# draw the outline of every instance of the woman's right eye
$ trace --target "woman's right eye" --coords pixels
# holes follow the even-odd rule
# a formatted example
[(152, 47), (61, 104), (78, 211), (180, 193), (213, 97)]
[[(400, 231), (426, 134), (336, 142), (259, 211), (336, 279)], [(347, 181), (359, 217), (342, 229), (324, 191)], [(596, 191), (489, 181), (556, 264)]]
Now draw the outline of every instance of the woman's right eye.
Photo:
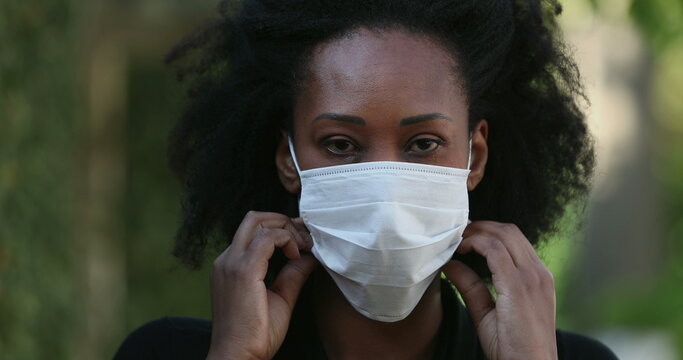
[(326, 148), (326, 149), (332, 153), (340, 155), (347, 155), (357, 150), (356, 146), (350, 141), (346, 139), (333, 138), (333, 139), (324, 140), (323, 144)]

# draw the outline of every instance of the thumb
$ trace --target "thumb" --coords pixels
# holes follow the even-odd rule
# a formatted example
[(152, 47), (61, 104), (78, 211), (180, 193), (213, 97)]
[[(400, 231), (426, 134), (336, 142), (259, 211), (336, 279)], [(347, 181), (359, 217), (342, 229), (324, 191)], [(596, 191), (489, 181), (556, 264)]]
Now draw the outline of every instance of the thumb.
[(481, 321), (489, 312), (495, 309), (495, 302), (492, 295), (482, 280), (475, 271), (461, 261), (452, 260), (442, 267), (442, 270), (448, 279), (450, 279), (455, 286), (462, 297), (473, 321), (476, 329), (478, 328)]
[(270, 290), (279, 295), (287, 304), (290, 310), (293, 310), (299, 294), (304, 284), (318, 263), (315, 257), (309, 253), (301, 253), (301, 257), (297, 259), (293, 259), (288, 261), (281, 270), (272, 284)]

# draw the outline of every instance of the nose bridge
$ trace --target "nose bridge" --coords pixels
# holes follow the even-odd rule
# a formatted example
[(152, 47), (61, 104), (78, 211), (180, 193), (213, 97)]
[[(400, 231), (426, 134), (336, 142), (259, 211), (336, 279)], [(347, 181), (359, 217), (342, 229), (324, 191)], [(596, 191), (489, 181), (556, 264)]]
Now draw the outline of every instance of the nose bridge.
[(402, 152), (399, 145), (389, 139), (385, 139), (380, 141), (376, 141), (368, 150), (364, 159), (364, 161), (370, 162), (371, 161), (405, 161), (402, 157)]

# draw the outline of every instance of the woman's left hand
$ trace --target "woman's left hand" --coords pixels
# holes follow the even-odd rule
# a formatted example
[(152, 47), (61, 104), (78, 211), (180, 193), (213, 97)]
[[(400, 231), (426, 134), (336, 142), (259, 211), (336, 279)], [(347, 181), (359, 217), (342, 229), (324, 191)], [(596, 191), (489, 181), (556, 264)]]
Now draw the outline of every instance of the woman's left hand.
[(540, 260), (530, 243), (516, 225), (485, 221), (477, 221), (468, 225), (463, 234), (463, 240), (456, 252), (467, 253), (473, 251), (485, 257), (492, 276), (492, 282), (498, 297), (494, 299), (483, 280), (469, 267), (460, 261), (450, 260), (442, 269), (445, 274), (454, 284), (464, 300), (475, 326), (485, 355), (491, 360), (512, 359), (557, 359), (557, 353), (555, 331), (555, 293), (553, 276)]

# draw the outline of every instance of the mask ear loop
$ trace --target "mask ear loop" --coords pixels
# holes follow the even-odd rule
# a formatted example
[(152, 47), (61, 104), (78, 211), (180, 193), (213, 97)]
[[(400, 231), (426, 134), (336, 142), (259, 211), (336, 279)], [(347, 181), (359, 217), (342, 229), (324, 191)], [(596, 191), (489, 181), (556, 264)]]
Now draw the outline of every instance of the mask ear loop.
[(292, 139), (289, 135), (288, 137), (288, 141), (290, 153), (294, 164), (298, 174), (300, 175), (301, 173), (300, 167), (299, 167), (298, 163), (294, 149)]
[(471, 133), (469, 138), (468, 153), (468, 157), (467, 166), (467, 170), (470, 170), (471, 165), (472, 147), (472, 135)]

